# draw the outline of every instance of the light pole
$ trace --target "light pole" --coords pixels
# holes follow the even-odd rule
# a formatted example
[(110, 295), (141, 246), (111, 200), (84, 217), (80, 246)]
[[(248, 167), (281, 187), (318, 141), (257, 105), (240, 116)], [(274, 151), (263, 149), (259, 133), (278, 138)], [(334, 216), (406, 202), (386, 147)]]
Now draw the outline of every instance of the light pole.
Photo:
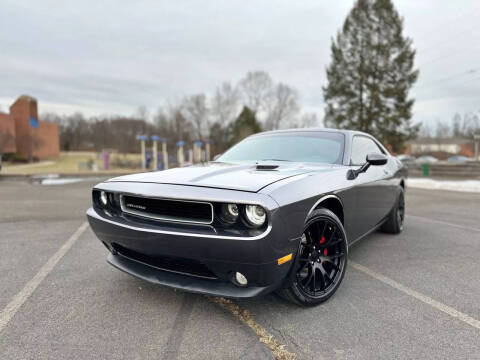
[(206, 140), (205, 145), (205, 161), (208, 162), (210, 161), (210, 140)]
[(145, 149), (145, 141), (147, 140), (147, 136), (145, 135), (137, 135), (136, 139), (140, 141), (141, 143), (141, 169), (144, 170), (146, 169)]
[(153, 163), (153, 170), (156, 171), (158, 170), (158, 152), (157, 143), (160, 139), (160, 137), (156, 135), (153, 135), (150, 137), (152, 141), (152, 145)]
[(178, 148), (177, 151), (177, 158), (178, 166), (181, 167), (183, 166), (184, 160), (183, 146), (185, 145), (185, 142), (181, 140), (176, 143), (176, 144)]
[(163, 169), (166, 170), (168, 169), (168, 160), (167, 143), (167, 139), (165, 138), (161, 138), (162, 146), (163, 164)]
[(202, 161), (201, 157), (202, 145), (203, 143), (200, 141), (198, 140), (194, 142), (193, 153), (193, 162), (197, 163)]

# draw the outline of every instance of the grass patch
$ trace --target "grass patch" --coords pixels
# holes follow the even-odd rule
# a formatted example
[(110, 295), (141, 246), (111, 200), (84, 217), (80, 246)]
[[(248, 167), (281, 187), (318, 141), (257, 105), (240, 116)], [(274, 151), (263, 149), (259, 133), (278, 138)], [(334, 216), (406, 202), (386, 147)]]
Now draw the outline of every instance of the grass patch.
[[(42, 161), (37, 163), (25, 164), (14, 164), (4, 163), (2, 173), (7, 174), (29, 175), (51, 173), (61, 174), (92, 173), (96, 173), (87, 167), (87, 163), (95, 163), (99, 172), (105, 172), (103, 168), (103, 158), (99, 158), (99, 154), (95, 152), (61, 152), (58, 158)], [(121, 171), (129, 172), (140, 171), (141, 158), (139, 154), (112, 154), (110, 159), (111, 167), (107, 172), (117, 172)], [(123, 162), (129, 164), (128, 168), (122, 166)]]

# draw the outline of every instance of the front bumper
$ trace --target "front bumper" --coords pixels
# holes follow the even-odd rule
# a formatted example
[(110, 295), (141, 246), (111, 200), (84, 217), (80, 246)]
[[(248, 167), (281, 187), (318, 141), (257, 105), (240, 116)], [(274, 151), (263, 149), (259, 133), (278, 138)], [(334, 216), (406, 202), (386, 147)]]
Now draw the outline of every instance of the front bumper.
[[(274, 290), (282, 285), (288, 274), (293, 261), (278, 265), (277, 259), (289, 253), (295, 254), (299, 242), (283, 238), (285, 223), (279, 218), (274, 218), (270, 227), (263, 235), (252, 238), (234, 238), (167, 231), (160, 226), (154, 229), (125, 221), (111, 220), (100, 214), (91, 207), (87, 212), (87, 217), (92, 228), (97, 236), (111, 252), (108, 257), (108, 262), (122, 271), (147, 281), (187, 291), (227, 297), (242, 298), (257, 296)], [(236, 286), (231, 280), (235, 271), (241, 272), (248, 280), (248, 287)], [(159, 265), (158, 259), (164, 260), (182, 262), (182, 269), (162, 266), (163, 262)], [(196, 269), (201, 268), (201, 272), (189, 271), (188, 264), (193, 264)]]

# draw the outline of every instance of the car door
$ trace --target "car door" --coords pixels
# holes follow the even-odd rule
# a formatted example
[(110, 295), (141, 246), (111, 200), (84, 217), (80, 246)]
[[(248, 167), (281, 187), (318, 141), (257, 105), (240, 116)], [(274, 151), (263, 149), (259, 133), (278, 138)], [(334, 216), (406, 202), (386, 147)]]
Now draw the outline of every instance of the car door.
[[(370, 166), (366, 172), (359, 174), (357, 178), (353, 180), (356, 194), (356, 219), (354, 227), (354, 231), (357, 236), (362, 236), (374, 227), (385, 217), (389, 210), (390, 197), (389, 190), (388, 170), (385, 164), (380, 166)], [(365, 163), (367, 155), (372, 153), (385, 154), (385, 153), (372, 138), (362, 135), (355, 135), (352, 140), (350, 160), (350, 167), (357, 168)]]

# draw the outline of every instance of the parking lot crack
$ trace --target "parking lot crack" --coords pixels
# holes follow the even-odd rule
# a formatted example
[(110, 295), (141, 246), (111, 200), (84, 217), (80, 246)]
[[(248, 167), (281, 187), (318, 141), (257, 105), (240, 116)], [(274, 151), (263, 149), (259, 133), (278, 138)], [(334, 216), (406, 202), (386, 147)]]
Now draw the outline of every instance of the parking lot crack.
[(271, 334), (264, 328), (255, 321), (251, 313), (247, 310), (242, 309), (232, 301), (224, 298), (207, 296), (208, 300), (218, 305), (232, 314), (243, 323), (250, 327), (258, 337), (260, 342), (264, 343), (272, 352), (276, 360), (296, 360), (297, 356), (286, 349), (286, 345), (282, 344)]

